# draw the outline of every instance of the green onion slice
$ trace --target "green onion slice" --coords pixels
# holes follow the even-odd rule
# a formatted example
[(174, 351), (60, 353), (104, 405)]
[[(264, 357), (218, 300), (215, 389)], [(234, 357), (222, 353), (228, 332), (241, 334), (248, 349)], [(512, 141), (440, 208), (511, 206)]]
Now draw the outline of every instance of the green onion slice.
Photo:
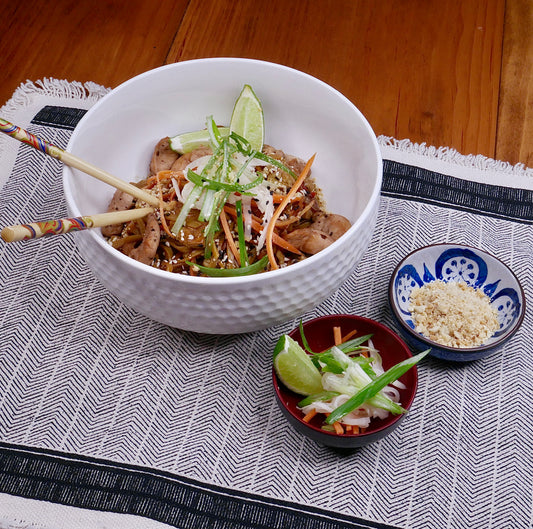
[(208, 189), (217, 190), (224, 190), (232, 192), (237, 192), (243, 194), (248, 190), (258, 185), (263, 180), (263, 176), (259, 175), (255, 180), (247, 184), (243, 185), (236, 183), (228, 183), (216, 181), (200, 175), (189, 169), (187, 173), (187, 179), (194, 184)]
[(302, 408), (306, 406), (315, 402), (324, 401), (329, 401), (335, 397), (340, 395), (340, 393), (333, 391), (324, 391), (324, 392), (312, 395), (311, 395), (300, 401), (297, 405), (298, 407)]
[(212, 116), (208, 116), (206, 122), (206, 127), (209, 134), (210, 140), (215, 148), (219, 146), (222, 142), (222, 136)]
[(249, 275), (257, 273), (263, 270), (268, 263), (268, 256), (264, 256), (263, 258), (256, 262), (245, 267), (230, 269), (211, 268), (187, 261), (185, 262), (190, 266), (196, 268), (201, 272), (211, 277), (232, 277)]
[(303, 346), (306, 351), (312, 354), (315, 354), (310, 347), (310, 346), (305, 335), (303, 326), (303, 322), (301, 319), (299, 325), (300, 334)]
[(367, 341), (372, 338), (373, 334), (369, 334), (349, 340), (337, 346), (336, 347), (346, 354), (361, 349), (361, 345)]
[(237, 224), (238, 239), (241, 267), (245, 267), (248, 266), (248, 258), (246, 250), (246, 245), (244, 231), (244, 225), (242, 209), (242, 200), (237, 200), (235, 205), (236, 209), (237, 219), (236, 218)]
[(221, 190), (215, 192), (213, 200), (213, 205), (210, 217), (209, 218), (208, 223), (204, 231), (205, 239), (205, 247), (204, 258), (209, 259), (211, 255), (212, 244), (215, 234), (219, 228), (218, 220), (222, 209), (229, 195), (229, 192)]
[(407, 371), (426, 356), (431, 351), (429, 349), (397, 364), (375, 379), (351, 397), (345, 403), (334, 410), (326, 419), (326, 424), (331, 424), (342, 419), (346, 415), (359, 407), (365, 402), (378, 394), (385, 387), (399, 378)]
[(177, 235), (181, 229), (185, 221), (188, 214), (202, 193), (204, 189), (200, 186), (195, 186), (191, 191), (185, 202), (182, 207), (180, 212), (171, 230), (174, 235)]

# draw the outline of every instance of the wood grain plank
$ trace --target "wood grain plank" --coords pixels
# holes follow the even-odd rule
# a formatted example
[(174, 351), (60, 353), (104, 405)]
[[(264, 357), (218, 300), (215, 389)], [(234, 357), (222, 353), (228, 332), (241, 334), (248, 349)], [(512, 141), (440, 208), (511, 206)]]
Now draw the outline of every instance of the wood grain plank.
[(530, 0), (508, 0), (506, 8), (502, 71), (497, 138), (496, 155), (497, 159), (505, 160), (511, 163), (522, 163), (529, 167), (533, 167), (533, 34), (531, 29), (533, 25), (533, 5)]
[(458, 0), (422, 0), (373, 2), (365, 0), (302, 0), (295, 2), (264, 0), (198, 0), (192, 1), (166, 62), (213, 56), (239, 56), (272, 61), (294, 67), (322, 79), (342, 92), (362, 110), (377, 133), (439, 146), (451, 146), (464, 153), (494, 155), (504, 10), (504, 0), (485, 0), (477, 2)]
[(33, 81), (47, 77), (80, 81), (93, 81), (99, 84), (112, 87), (141, 72), (163, 64), (188, 4), (187, 0), (161, 0), (156, 3), (141, 0), (94, 2), (81, 2), (73, 0), (57, 0), (45, 3), (39, 0), (26, 0), (22, 2), (4, 2), (0, 23), (1, 38), (0, 43), (0, 105), (8, 99), (19, 84), (29, 79)]

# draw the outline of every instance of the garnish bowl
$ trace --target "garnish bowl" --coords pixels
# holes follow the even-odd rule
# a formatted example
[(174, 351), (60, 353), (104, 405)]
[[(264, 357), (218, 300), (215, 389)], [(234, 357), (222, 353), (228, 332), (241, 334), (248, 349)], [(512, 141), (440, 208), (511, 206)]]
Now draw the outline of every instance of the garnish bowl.
[[(372, 419), (368, 428), (363, 432), (355, 434), (351, 433), (339, 434), (321, 429), (324, 416), (315, 416), (311, 422), (303, 422), (303, 414), (296, 406), (304, 397), (289, 390), (281, 382), (273, 369), (273, 384), (277, 402), (282, 413), (296, 431), (322, 445), (340, 449), (354, 449), (376, 442), (393, 433), (410, 414), (390, 415), (385, 419)], [(407, 345), (394, 331), (377, 321), (355, 315), (341, 314), (320, 317), (303, 323), (304, 335), (311, 349), (316, 352), (325, 350), (333, 345), (333, 327), (340, 326), (344, 336), (355, 329), (358, 336), (372, 334), (373, 345), (379, 350), (385, 370), (404, 360), (413, 356)], [(418, 384), (418, 373), (416, 365), (399, 378), (406, 388), (400, 390), (400, 403), (409, 413), (414, 401)], [(290, 336), (302, 345), (301, 331), (299, 327), (290, 332)]]
[[(525, 296), (519, 280), (510, 268), (502, 261), (484, 250), (461, 244), (442, 243), (425, 246), (410, 253), (396, 266), (389, 283), (388, 297), (392, 312), (402, 336), (413, 349), (419, 351), (431, 348), (430, 355), (445, 361), (456, 362), (468, 362), (481, 359), (501, 349), (504, 345), (520, 328), (525, 312)], [(416, 331), (410, 307), (410, 294), (413, 289), (430, 283), (435, 280), (463, 282), (487, 295), (491, 305), (497, 312), (499, 327), (493, 335), (481, 345), (461, 348), (441, 345)]]
[[(67, 150), (98, 167), (126, 181), (138, 181), (147, 176), (150, 158), (155, 145), (161, 138), (205, 128), (206, 118), (211, 115), (219, 126), (229, 124), (234, 103), (245, 84), (251, 85), (262, 103), (265, 120), (265, 143), (305, 160), (317, 153), (311, 174), (323, 192), (327, 210), (347, 217), (353, 225), (343, 236), (319, 253), (293, 265), (253, 276), (235, 277), (195, 277), (167, 272), (135, 261), (110, 246), (98, 229), (75, 233), (76, 243), (82, 256), (94, 274), (108, 290), (128, 307), (155, 321), (184, 330), (212, 334), (232, 334), (256, 331), (293, 319), (313, 308), (338, 289), (353, 271), (368, 247), (377, 218), (382, 177), (382, 160), (376, 137), (363, 115), (350, 101), (332, 87), (309, 75), (281, 65), (255, 60), (235, 58), (208, 58), (181, 62), (154, 69), (131, 79), (109, 92), (86, 113), (72, 134)], [(64, 167), (63, 182), (68, 212), (71, 217), (105, 212), (115, 189), (70, 167)]]

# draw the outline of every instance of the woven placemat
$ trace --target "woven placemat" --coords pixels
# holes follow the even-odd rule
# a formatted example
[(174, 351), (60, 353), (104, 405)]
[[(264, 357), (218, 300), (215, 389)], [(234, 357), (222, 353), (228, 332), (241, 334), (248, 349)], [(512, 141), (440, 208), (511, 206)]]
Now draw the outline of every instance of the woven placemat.
[[(467, 365), (453, 366), (429, 358), (419, 369), (419, 390), (410, 414), (390, 437), (346, 455), (306, 440), (288, 426), (276, 405), (270, 381), (271, 353), (278, 336), (298, 324), (294, 321), (263, 331), (237, 336), (209, 336), (179, 331), (153, 322), (125, 307), (94, 278), (78, 253), (73, 237), (63, 235), (20, 244), (0, 244), (0, 493), (0, 527), (16, 527), (20, 522), (45, 527), (97, 527), (111, 516), (116, 527), (164, 523), (176, 527), (239, 527), (403, 527), (408, 528), (531, 527), (533, 417), (531, 413), (533, 360), (529, 352), (533, 324), (530, 313), (504, 352)], [(344, 286), (303, 319), (336, 312), (367, 316), (394, 328), (386, 297), (388, 279), (398, 260), (420, 245), (446, 241), (482, 247), (510, 265), (521, 281), (531, 307), (533, 259), (533, 181), (530, 170), (477, 156), (462, 156), (453, 151), (381, 137), (385, 175), (378, 223), (369, 250)], [(0, 177), (5, 182), (0, 195), (0, 225), (65, 216), (60, 163), (8, 138), (0, 141)], [(0, 115), (64, 148), (79, 117), (107, 91), (98, 85), (47, 81), (23, 85)]]

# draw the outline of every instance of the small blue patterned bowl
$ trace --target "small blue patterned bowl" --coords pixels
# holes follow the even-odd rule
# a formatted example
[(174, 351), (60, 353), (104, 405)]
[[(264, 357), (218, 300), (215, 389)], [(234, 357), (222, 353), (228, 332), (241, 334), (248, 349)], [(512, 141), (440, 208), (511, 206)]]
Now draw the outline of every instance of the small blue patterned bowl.
[[(411, 253), (400, 262), (391, 276), (388, 295), (392, 313), (398, 324), (400, 332), (408, 344), (415, 349), (424, 350), (431, 347), (431, 355), (440, 359), (457, 362), (467, 362), (485, 357), (497, 350), (514, 335), (522, 323), (525, 312), (525, 299), (523, 290), (515, 274), (500, 260), (484, 251), (468, 246), (456, 244), (436, 244), (421, 248)], [(437, 343), (417, 332), (409, 309), (411, 291), (416, 287), (420, 287), (435, 280), (450, 281), (461, 281), (474, 288), (479, 289), (489, 297), (491, 304), (498, 314), (499, 328), (484, 344), (469, 348), (448, 347)]]

